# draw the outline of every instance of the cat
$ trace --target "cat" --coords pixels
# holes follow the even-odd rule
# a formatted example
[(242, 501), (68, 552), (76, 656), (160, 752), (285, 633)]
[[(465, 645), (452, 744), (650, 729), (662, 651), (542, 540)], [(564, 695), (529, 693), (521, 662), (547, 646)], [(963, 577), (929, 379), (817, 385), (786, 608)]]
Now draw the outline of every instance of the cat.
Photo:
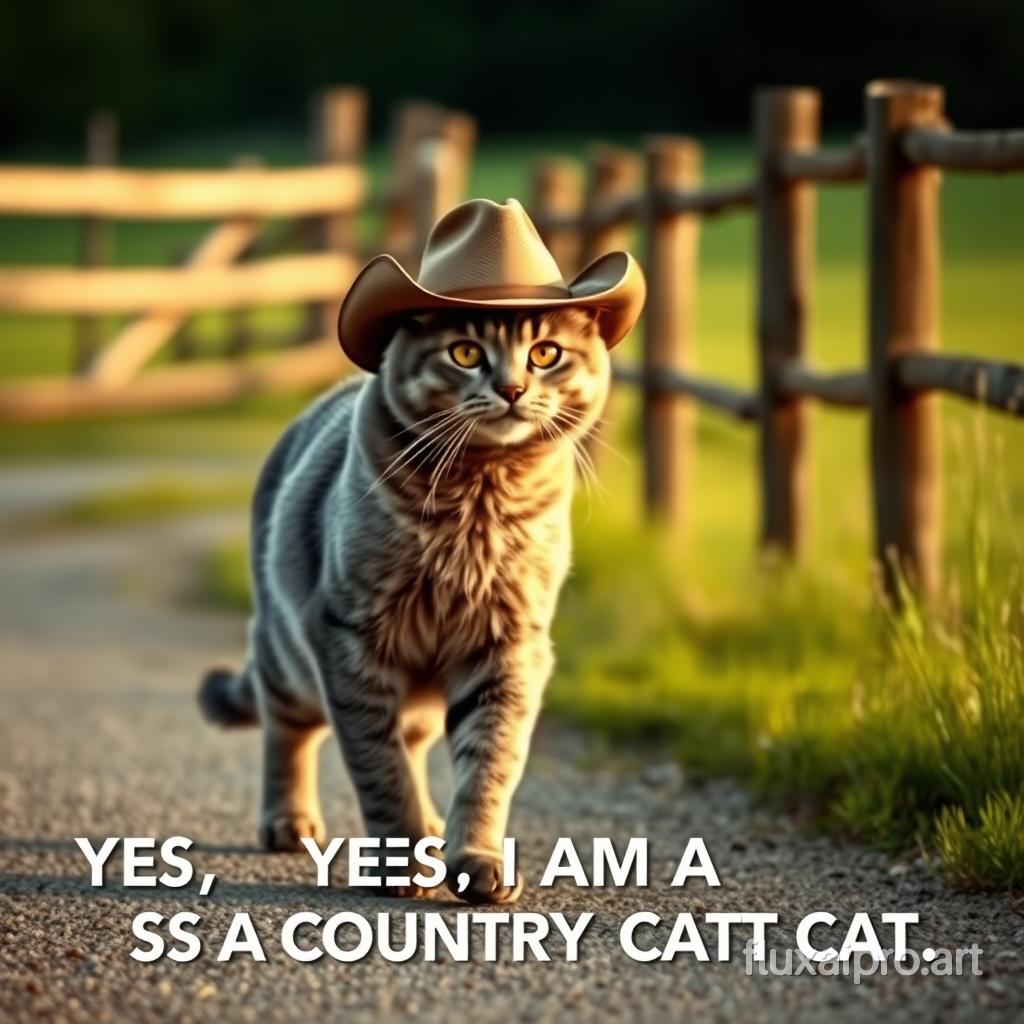
[[(385, 351), (379, 374), (348, 379), (311, 406), (282, 436), (262, 471), (252, 505), (251, 571), (256, 597), (246, 666), (240, 674), (213, 669), (200, 687), (200, 702), (208, 719), (223, 725), (261, 723), (265, 762), (259, 840), (270, 850), (295, 850), (303, 837), (325, 838), (316, 780), (318, 748), (330, 726), (335, 730), (358, 797), (367, 834), (378, 838), (444, 836), (448, 886), (464, 872), (470, 883), (460, 898), (473, 902), (510, 902), (519, 896), (523, 879), (504, 884), (501, 857), (510, 805), (524, 769), (531, 736), (554, 660), (549, 628), (570, 562), (570, 507), (580, 442), (600, 417), (611, 381), (609, 354), (593, 310), (567, 306), (539, 311), (442, 311), (404, 318)], [(445, 823), (432, 803), (426, 771), (427, 750), (444, 734), (453, 762), (453, 790)], [(413, 884), (395, 887), (397, 895), (419, 895)]]

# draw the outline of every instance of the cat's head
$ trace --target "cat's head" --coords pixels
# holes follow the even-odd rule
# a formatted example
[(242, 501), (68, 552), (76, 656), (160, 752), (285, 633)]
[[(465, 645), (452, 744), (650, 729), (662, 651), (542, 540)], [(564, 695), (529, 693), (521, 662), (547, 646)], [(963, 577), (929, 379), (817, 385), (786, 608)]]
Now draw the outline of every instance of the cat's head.
[(396, 420), (405, 428), (478, 447), (495, 447), (582, 437), (597, 420), (606, 402), (610, 379), (610, 362), (606, 343), (599, 333), (597, 319), (589, 310), (565, 307), (541, 311), (438, 312), (407, 318), (387, 348), (380, 373), (386, 401)]

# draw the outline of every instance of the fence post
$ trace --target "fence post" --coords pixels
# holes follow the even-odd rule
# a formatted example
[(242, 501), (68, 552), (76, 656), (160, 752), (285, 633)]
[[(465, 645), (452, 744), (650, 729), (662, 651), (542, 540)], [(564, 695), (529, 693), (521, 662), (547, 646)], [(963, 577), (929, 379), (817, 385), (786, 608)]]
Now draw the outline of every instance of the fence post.
[(381, 213), (380, 250), (387, 252), (406, 264), (413, 248), (416, 229), (414, 205), (417, 182), (417, 147), (436, 119), (434, 106), (414, 101), (407, 101), (396, 106), (391, 113), (388, 178)]
[(658, 200), (663, 192), (696, 190), (700, 181), (702, 152), (698, 142), (684, 138), (656, 136), (645, 139), (646, 175), (645, 207), (648, 293), (644, 335), (643, 435), (646, 507), (649, 515), (678, 535), (686, 525), (686, 504), (692, 472), (694, 411), (691, 400), (653, 386), (659, 370), (689, 370), (692, 359), (692, 336), (696, 294), (696, 274), (699, 236), (699, 214), (665, 210)]
[[(93, 167), (112, 166), (118, 162), (118, 122), (115, 114), (107, 110), (99, 110), (89, 117), (86, 128), (86, 164)], [(97, 217), (86, 217), (82, 220), (80, 242), (80, 262), (83, 267), (99, 267), (111, 263), (113, 255), (113, 226), (109, 220)], [(90, 365), (103, 345), (104, 322), (101, 316), (84, 316), (77, 319), (76, 327), (75, 358), (77, 372), (82, 372)]]
[(582, 205), (582, 180), (579, 167), (574, 161), (555, 157), (545, 157), (535, 162), (533, 169), (533, 191), (531, 208), (535, 215), (539, 232), (545, 244), (553, 255), (565, 279), (569, 280), (578, 268), (581, 232), (578, 227), (566, 225), (551, 227), (546, 224), (547, 218), (573, 220), (578, 226)]
[(641, 163), (633, 152), (604, 144), (594, 144), (588, 154), (588, 170), (585, 199), (583, 237), (581, 242), (580, 267), (608, 252), (628, 248), (631, 228), (628, 224), (599, 225), (590, 220), (590, 215), (604, 203), (620, 198), (633, 192), (639, 187), (641, 176)]
[[(227, 343), (225, 347), (225, 355), (229, 358), (239, 358), (245, 355), (251, 350), (256, 339), (252, 323), (251, 308), (237, 308), (227, 311)], [(261, 168), (265, 166), (265, 161), (260, 155), (252, 153), (239, 154), (231, 163), (232, 168)], [(245, 259), (253, 249), (251, 243), (237, 255), (237, 262)], [(320, 316), (317, 312), (316, 321), (319, 327)], [(240, 221), (239, 226), (252, 222)]]
[(782, 398), (778, 387), (779, 373), (786, 361), (803, 359), (808, 351), (815, 234), (815, 190), (811, 182), (784, 180), (779, 172), (779, 158), (785, 151), (817, 149), (820, 135), (820, 98), (816, 89), (764, 89), (756, 92), (754, 113), (757, 154), (757, 250), (759, 397), (759, 455), (761, 502), (760, 544), (763, 554), (799, 557), (807, 544), (810, 501), (810, 426), (808, 402), (801, 398)]
[[(639, 192), (642, 175), (642, 161), (631, 151), (599, 143), (590, 147), (587, 156), (587, 167), (581, 235), (578, 252), (578, 270), (605, 253), (629, 248), (634, 226), (628, 222), (601, 224), (593, 217), (604, 204)], [(593, 427), (585, 440), (586, 448), (594, 472), (599, 475), (606, 460), (607, 448), (601, 438), (609, 429), (600, 423)], [(617, 397), (614, 387), (603, 415), (607, 424), (617, 419), (615, 410)]]
[(911, 82), (872, 82), (867, 89), (869, 220), (869, 383), (872, 476), (876, 554), (887, 594), (897, 597), (899, 572), (926, 597), (936, 596), (940, 582), (940, 541), (941, 519), (940, 452), (936, 394), (908, 393), (897, 386), (893, 372), (893, 357), (939, 348), (937, 296), (940, 253), (939, 246), (938, 169), (912, 165), (901, 152), (901, 135), (908, 128), (942, 124), (944, 97), (941, 87)]
[(426, 197), (420, 194), (424, 173), (422, 164), (424, 144), (436, 139), (446, 140), (448, 153), (445, 158), (450, 164), (441, 183), (447, 194), (435, 198), (449, 206), (434, 209), (435, 217), (425, 229), (427, 233), (441, 214), (464, 198), (476, 139), (476, 122), (471, 116), (422, 101), (412, 101), (400, 105), (393, 117), (390, 178), (384, 203), (383, 226), (381, 236), (383, 249), (397, 258), (412, 271), (416, 269), (425, 240), (424, 225), (429, 215)]
[[(315, 159), (322, 163), (356, 163), (362, 158), (366, 132), (367, 97), (363, 88), (344, 86), (325, 90), (315, 99), (313, 143)], [(354, 211), (347, 211), (322, 218), (317, 227), (317, 245), (323, 250), (350, 254), (358, 250), (358, 216)], [(311, 307), (305, 336), (313, 340), (335, 339), (340, 295), (337, 300)]]
[(444, 214), (461, 200), (464, 186), (464, 176), (460, 173), (458, 156), (452, 141), (443, 137), (422, 139), (416, 156), (415, 177), (413, 186), (415, 235), (415, 252), (410, 269), (415, 270), (418, 265), (429, 234), (433, 227)]
[(430, 231), (443, 215), (465, 199), (476, 129), (474, 120), (465, 114), (448, 113), (433, 134), (420, 139), (415, 156), (415, 178), (413, 184), (413, 216), (415, 231), (415, 240), (410, 262), (411, 269), (417, 268)]

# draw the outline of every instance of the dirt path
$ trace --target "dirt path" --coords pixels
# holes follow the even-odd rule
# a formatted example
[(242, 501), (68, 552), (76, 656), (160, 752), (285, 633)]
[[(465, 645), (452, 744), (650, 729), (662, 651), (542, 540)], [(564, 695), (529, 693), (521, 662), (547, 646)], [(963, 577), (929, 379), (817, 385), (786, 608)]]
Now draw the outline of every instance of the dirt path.
[[(258, 737), (254, 732), (217, 734), (200, 723), (192, 700), (195, 682), (205, 665), (240, 656), (244, 624), (238, 617), (189, 608), (189, 565), (212, 539), (240, 528), (236, 518), (218, 517), (119, 531), (0, 542), (0, 1019), (143, 1020), (414, 1020), (713, 1019), (973, 1019), (983, 1009), (995, 1019), (1019, 1019), (1024, 1003), (1021, 948), (1024, 922), (1005, 899), (950, 894), (919, 867), (801, 835), (789, 823), (756, 811), (732, 785), (688, 786), (671, 767), (614, 762), (548, 723), (540, 735), (514, 818), (524, 872), (532, 882), (517, 909), (542, 913), (594, 911), (577, 964), (561, 961), (561, 943), (549, 942), (552, 963), (499, 963), (389, 963), (373, 953), (358, 963), (297, 963), (284, 956), (276, 940), (282, 921), (296, 911), (375, 913), (457, 909), (443, 902), (396, 904), (339, 890), (317, 890), (306, 857), (266, 857), (252, 846)], [(855, 912), (919, 911), (921, 923), (910, 931), (914, 948), (981, 945), (984, 978), (871, 976), (855, 986), (849, 978), (746, 976), (739, 931), (730, 963), (697, 963), (686, 954), (666, 963), (634, 964), (619, 947), (619, 924), (638, 910), (651, 910), (670, 922), (683, 911), (778, 911), (770, 946), (790, 947), (797, 922), (813, 910), (828, 910), (847, 923)], [(197, 841), (196, 866), (219, 877), (213, 893), (89, 888), (86, 865), (71, 839), (80, 836), (185, 834)], [(653, 884), (647, 889), (537, 889), (535, 882), (558, 835), (575, 836), (585, 852), (592, 836), (651, 838)], [(147, 908), (200, 912), (208, 947), (196, 962), (139, 964), (129, 958), (131, 918)], [(214, 952), (234, 912), (249, 910), (267, 946), (268, 963), (217, 963)], [(353, 801), (333, 746), (324, 752), (325, 811), (332, 835), (358, 833)], [(704, 836), (724, 885), (669, 889), (673, 862), (694, 835)], [(702, 928), (714, 957), (713, 928)]]

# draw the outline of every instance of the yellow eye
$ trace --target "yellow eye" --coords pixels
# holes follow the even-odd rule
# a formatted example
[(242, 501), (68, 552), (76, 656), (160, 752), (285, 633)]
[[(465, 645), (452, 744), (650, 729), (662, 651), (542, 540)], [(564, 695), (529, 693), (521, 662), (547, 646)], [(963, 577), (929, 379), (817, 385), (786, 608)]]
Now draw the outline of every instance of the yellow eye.
[(562, 354), (560, 346), (553, 342), (545, 341), (533, 345), (529, 353), (529, 361), (532, 366), (543, 369), (553, 366), (558, 362)]
[(465, 368), (474, 368), (480, 365), (483, 360), (483, 351), (480, 345), (467, 341), (461, 341), (452, 344), (449, 348), (449, 353), (453, 361), (459, 366)]

